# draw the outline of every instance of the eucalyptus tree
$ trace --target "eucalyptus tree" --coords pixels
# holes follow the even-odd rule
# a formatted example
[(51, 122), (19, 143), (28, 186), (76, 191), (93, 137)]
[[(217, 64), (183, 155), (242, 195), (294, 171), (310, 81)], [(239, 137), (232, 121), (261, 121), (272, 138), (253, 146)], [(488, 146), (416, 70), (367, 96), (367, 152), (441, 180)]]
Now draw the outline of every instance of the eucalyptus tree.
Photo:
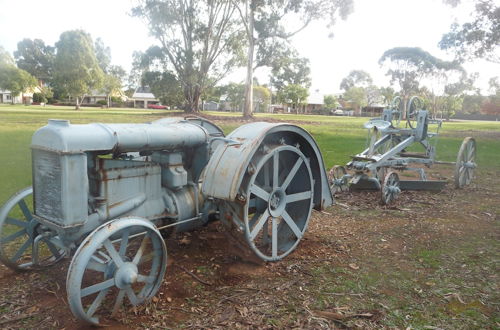
[(96, 58), (94, 47), (91, 36), (83, 30), (70, 30), (62, 33), (59, 40), (56, 44), (57, 51), (54, 63), (54, 82), (58, 90), (75, 98), (76, 102), (75, 109), (79, 110), (81, 99), (87, 94), (93, 90), (99, 89), (102, 85), (104, 74)]
[(17, 50), (13, 52), (18, 67), (28, 72), (39, 80), (46, 82), (50, 82), (53, 74), (53, 70), (55, 55), (55, 48), (49, 45), (46, 45), (42, 39), (30, 39), (26, 38), (17, 43)]
[[(247, 37), (248, 44), (247, 55), (247, 72), (245, 92), (245, 103), (244, 114), (247, 118), (252, 115), (253, 89), (253, 73), (257, 65), (267, 65), (265, 58), (272, 60), (272, 56), (265, 55), (272, 49), (279, 50), (283, 44), (299, 32), (306, 28), (311, 22), (318, 20), (327, 20), (327, 28), (331, 28), (339, 17), (344, 19), (351, 13), (353, 6), (353, 0), (231, 0), (236, 6)], [(295, 24), (289, 24), (285, 22), (292, 22)]]
[[(475, 11), (471, 12), (472, 20), (462, 24), (454, 23), (451, 28), (450, 32), (444, 34), (439, 44), (440, 48), (446, 50), (450, 50), (454, 52), (457, 60), (462, 62), (478, 58), (482, 58), (495, 63), (500, 63), (500, 5), (498, 1), (490, 0), (474, 0)], [(460, 4), (462, 0), (445, 0), (445, 2), (455, 6)]]
[(185, 100), (185, 112), (198, 112), (200, 97), (206, 88), (214, 85), (221, 79), (241, 61), (242, 55), (241, 51), (244, 39), (241, 33), (241, 26), (235, 14), (236, 8), (232, 0), (139, 0), (137, 5), (132, 11), (134, 16), (142, 18), (146, 23), (152, 36), (158, 41), (158, 49), (165, 57), (163, 72), (172, 72), (182, 88)]
[(387, 73), (391, 78), (391, 83), (399, 85), (400, 89), (399, 93), (403, 97), (404, 110), (406, 110), (406, 104), (411, 94), (419, 93), (420, 82), (425, 78), (435, 78), (440, 75), (445, 75), (451, 72), (462, 74), (466, 74), (457, 62), (449, 62), (440, 60), (429, 53), (417, 47), (397, 47), (385, 51), (379, 61), (379, 65), (387, 67)]
[(353, 70), (341, 81), (340, 88), (345, 91), (346, 91), (353, 87), (361, 87), (365, 88), (371, 85), (372, 85), (373, 81), (370, 75), (370, 74), (365, 71), (361, 70)]

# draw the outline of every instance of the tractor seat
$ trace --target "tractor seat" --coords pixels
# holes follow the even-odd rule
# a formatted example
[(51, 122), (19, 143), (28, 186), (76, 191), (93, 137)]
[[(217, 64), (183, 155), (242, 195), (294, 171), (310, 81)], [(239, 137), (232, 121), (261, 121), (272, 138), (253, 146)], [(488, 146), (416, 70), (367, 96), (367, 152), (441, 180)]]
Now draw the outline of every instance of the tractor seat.
[(384, 130), (390, 127), (391, 125), (391, 123), (387, 121), (381, 119), (375, 118), (377, 119), (371, 119), (367, 122), (364, 125), (365, 128), (370, 129), (376, 126), (377, 130)]

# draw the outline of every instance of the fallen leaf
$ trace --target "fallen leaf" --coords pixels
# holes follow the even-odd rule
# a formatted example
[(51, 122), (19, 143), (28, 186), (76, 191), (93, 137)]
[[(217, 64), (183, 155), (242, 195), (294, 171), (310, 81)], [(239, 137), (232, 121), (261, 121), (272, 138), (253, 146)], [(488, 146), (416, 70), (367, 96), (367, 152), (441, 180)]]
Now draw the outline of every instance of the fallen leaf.
[(351, 269), (358, 270), (359, 268), (359, 266), (354, 263), (350, 263), (349, 266)]

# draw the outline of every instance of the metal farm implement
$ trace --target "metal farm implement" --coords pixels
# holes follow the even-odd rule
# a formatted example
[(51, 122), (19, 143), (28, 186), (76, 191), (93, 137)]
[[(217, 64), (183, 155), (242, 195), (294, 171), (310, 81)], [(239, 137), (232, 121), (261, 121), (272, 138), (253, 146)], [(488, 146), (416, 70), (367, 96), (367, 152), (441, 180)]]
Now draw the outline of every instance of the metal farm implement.
[(321, 153), (314, 139), (302, 128), (288, 124), (253, 123), (242, 126), (225, 137), (221, 129), (207, 120), (187, 117), (163, 119), (147, 124), (95, 124), (73, 125), (67, 120), (53, 120), (35, 132), (32, 138), (32, 187), (23, 189), (6, 202), (0, 210), (0, 260), (11, 269), (19, 271), (48, 267), (66, 257), (71, 257), (66, 286), (70, 309), (77, 318), (90, 324), (103, 324), (121, 308), (125, 301), (136, 306), (153, 297), (160, 288), (166, 269), (167, 252), (163, 237), (176, 232), (188, 231), (216, 220), (221, 221), (245, 249), (262, 260), (273, 261), (282, 259), (295, 249), (305, 232), (313, 209), (321, 209), (332, 204), (332, 197)]
[[(421, 109), (422, 103), (418, 97), (412, 97), (408, 102), (404, 118), (403, 119), (402, 98), (396, 97), (389, 108), (384, 109), (382, 117), (369, 120), (364, 126), (368, 131), (368, 141), (366, 149), (354, 156), (346, 166), (334, 166), (329, 172), (329, 180), (333, 194), (349, 190), (381, 190), (381, 199), (383, 204), (388, 204), (394, 201), (402, 190), (441, 190), (448, 181), (428, 180), (423, 166), (430, 167), (434, 164), (455, 164), (454, 181), (455, 188), (461, 188), (471, 183), (475, 169), (476, 143), (474, 139), (470, 137), (465, 138), (459, 150), (456, 162), (441, 162), (435, 160), (437, 139), (443, 121), (429, 118), (429, 111)], [(419, 180), (400, 180), (397, 171), (412, 171), (418, 174)], [(424, 151), (416, 152), (412, 151), (417, 147)], [(431, 127), (435, 128), (433, 132), (429, 131)], [(406, 124), (402, 128), (401, 121)]]

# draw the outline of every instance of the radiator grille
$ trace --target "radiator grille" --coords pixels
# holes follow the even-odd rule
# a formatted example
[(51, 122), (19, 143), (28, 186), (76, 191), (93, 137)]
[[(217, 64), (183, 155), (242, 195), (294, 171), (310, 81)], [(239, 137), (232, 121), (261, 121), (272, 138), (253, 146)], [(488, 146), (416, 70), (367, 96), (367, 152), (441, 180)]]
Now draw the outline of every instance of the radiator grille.
[(33, 150), (33, 179), (35, 214), (40, 217), (44, 218), (57, 223), (63, 223), (62, 196), (61, 178), (62, 174), (61, 161), (59, 155), (51, 152), (40, 150)]

